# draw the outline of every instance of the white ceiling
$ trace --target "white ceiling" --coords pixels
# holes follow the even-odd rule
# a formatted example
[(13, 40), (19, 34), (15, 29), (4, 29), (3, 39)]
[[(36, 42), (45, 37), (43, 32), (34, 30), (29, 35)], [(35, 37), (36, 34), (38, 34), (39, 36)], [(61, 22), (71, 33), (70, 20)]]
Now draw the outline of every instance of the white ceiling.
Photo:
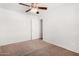
[(17, 3), (0, 3), (0, 8), (8, 9), (9, 10), (21, 12), (25, 12), (28, 8), (24, 6), (20, 5)]
[[(2, 8), (14, 11), (21, 12), (25, 12), (28, 8), (28, 7), (20, 5), (17, 3), (0, 3), (0, 8)], [(57, 3), (44, 3), (44, 5), (45, 5), (49, 8), (47, 9), (52, 9), (57, 7), (63, 4)]]

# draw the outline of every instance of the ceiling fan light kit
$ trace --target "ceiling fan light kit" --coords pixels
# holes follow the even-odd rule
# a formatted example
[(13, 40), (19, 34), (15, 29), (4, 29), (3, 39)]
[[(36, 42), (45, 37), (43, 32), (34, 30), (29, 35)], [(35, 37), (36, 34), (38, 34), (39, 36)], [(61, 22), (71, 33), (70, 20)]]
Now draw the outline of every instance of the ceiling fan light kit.
[(32, 13), (39, 14), (39, 12), (37, 8), (32, 8), (30, 12)]
[(31, 12), (36, 13), (37, 12), (37, 8), (33, 8), (32, 7)]

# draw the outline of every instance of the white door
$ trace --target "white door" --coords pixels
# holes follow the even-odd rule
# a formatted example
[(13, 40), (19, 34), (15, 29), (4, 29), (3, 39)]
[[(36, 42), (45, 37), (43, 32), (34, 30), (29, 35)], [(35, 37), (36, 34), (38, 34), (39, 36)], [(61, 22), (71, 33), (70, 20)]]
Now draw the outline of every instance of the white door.
[(40, 29), (41, 31), (40, 26), (40, 20), (37, 18), (33, 18), (31, 24), (32, 22), (32, 40), (35, 39), (39, 39), (40, 37)]

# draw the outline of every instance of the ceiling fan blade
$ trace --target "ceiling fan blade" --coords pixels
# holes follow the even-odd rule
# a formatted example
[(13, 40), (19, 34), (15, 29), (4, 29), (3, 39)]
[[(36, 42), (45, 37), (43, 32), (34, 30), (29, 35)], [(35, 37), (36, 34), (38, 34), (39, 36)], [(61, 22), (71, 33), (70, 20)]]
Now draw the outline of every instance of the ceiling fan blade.
[(28, 12), (32, 9), (29, 9), (24, 12)]
[(18, 3), (21, 5), (27, 6), (30, 7), (30, 5), (27, 5), (23, 3)]
[(47, 7), (38, 7), (38, 9), (47, 10)]

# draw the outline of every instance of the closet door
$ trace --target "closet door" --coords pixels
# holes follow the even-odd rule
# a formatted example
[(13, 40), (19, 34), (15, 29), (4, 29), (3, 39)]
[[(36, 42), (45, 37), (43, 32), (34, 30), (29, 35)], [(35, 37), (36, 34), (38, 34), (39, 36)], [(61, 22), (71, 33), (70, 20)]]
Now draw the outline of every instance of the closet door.
[(40, 20), (37, 18), (33, 18), (31, 22), (32, 24), (32, 40), (35, 39), (39, 39), (40, 37), (40, 29), (41, 31), (40, 26)]

